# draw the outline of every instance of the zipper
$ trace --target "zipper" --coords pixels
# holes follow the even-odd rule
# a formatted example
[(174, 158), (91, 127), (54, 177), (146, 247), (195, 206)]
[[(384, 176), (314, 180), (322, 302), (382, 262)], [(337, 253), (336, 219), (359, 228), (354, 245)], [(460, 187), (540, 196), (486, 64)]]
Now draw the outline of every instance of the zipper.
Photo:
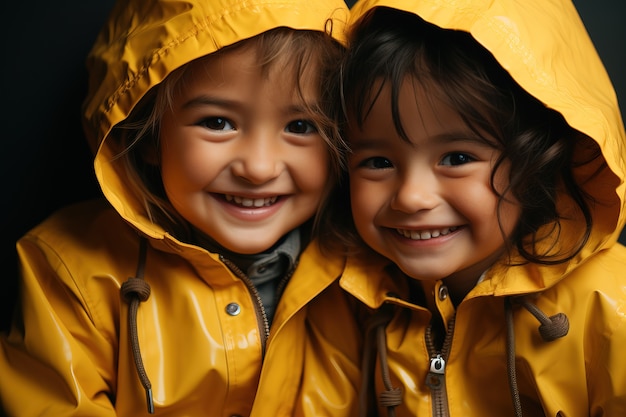
[(242, 270), (232, 262), (220, 254), (220, 260), (231, 269), (236, 276), (243, 281), (251, 294), (253, 303), (255, 307), (257, 322), (260, 331), (262, 351), (262, 357), (264, 357), (265, 353), (267, 339), (269, 338), (269, 323), (265, 309), (258, 291), (252, 282)]
[(441, 350), (439, 352), (435, 346), (432, 334), (432, 323), (426, 328), (425, 339), (427, 350), (430, 357), (429, 371), (427, 374), (425, 384), (430, 388), (433, 407), (433, 416), (438, 417), (450, 417), (445, 379), (445, 371), (451, 345), (455, 319), (453, 316), (449, 321)]
[[(259, 293), (254, 284), (242, 270), (230, 260), (221, 255), (220, 254), (220, 259), (237, 277), (243, 281), (251, 295), (255, 310), (257, 319), (257, 323), (260, 331), (262, 351), (262, 359), (265, 354), (267, 341), (270, 334), (270, 326), (266, 311)], [(288, 282), (295, 272), (297, 264), (297, 261), (289, 272), (285, 275), (277, 285), (276, 294), (277, 304)]]

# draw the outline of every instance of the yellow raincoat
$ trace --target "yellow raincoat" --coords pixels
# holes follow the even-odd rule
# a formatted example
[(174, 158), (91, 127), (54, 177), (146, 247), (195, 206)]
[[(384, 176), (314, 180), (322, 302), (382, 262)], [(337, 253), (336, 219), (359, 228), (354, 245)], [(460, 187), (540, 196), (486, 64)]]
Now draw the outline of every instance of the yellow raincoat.
[[(342, 41), (348, 12), (343, 0), (211, 0), (161, 1), (120, 1), (92, 49), (89, 62), (91, 75), (90, 93), (85, 103), (86, 130), (96, 153), (95, 170), (106, 199), (64, 209), (27, 234), (18, 244), (22, 276), (20, 310), (10, 333), (2, 336), (0, 344), (0, 400), (5, 413), (14, 417), (45, 416), (148, 416), (146, 396), (131, 353), (128, 304), (121, 299), (120, 286), (130, 277), (134, 277), (141, 259), (145, 259), (144, 279), (151, 285), (151, 294), (138, 308), (136, 323), (143, 367), (149, 376), (156, 416), (191, 416), (351, 416), (358, 379), (360, 336), (353, 322), (352, 306), (337, 284), (345, 262), (322, 255), (313, 242), (300, 255), (299, 266), (285, 289), (267, 337), (256, 313), (257, 303), (247, 286), (226, 267), (217, 254), (178, 240), (147, 220), (145, 211), (128, 186), (129, 180), (110, 163), (112, 154), (106, 139), (113, 126), (125, 119), (144, 94), (179, 66), (238, 41), (279, 26), (323, 31), (332, 27), (333, 36)], [(140, 234), (148, 239), (145, 256), (141, 253)], [(239, 305), (238, 316), (228, 306)]]
[[(349, 260), (341, 285), (372, 308), (382, 307), (377, 328), (385, 328), (387, 357), (370, 368), (376, 371), (376, 394), (385, 393), (392, 403), (402, 402), (395, 409), (397, 416), (509, 417), (515, 414), (508, 376), (507, 354), (515, 354), (516, 382), (524, 416), (578, 417), (597, 416), (626, 417), (626, 247), (616, 242), (626, 220), (626, 139), (615, 93), (606, 72), (574, 7), (569, 0), (362, 0), (351, 9), (351, 21), (355, 22), (373, 6), (387, 6), (411, 12), (440, 27), (467, 31), (488, 49), (521, 86), (548, 106), (560, 112), (571, 126), (589, 136), (599, 144), (608, 168), (598, 175), (578, 169), (576, 174), (596, 203), (592, 206), (593, 228), (589, 242), (578, 256), (566, 264), (551, 266), (528, 265), (521, 267), (493, 268), (455, 309), (440, 282), (424, 286), (425, 293), (437, 307), (453, 334), (444, 367), (425, 340), (431, 314), (422, 306), (411, 304), (405, 282), (401, 279), (394, 282), (384, 271), (384, 265), (357, 259)], [(542, 324), (547, 328), (565, 319), (569, 319), (569, 332), (544, 339), (537, 328)], [(584, 225), (567, 222), (561, 232), (564, 239), (572, 239)], [(431, 389), (425, 384), (430, 371), (440, 371), (442, 376), (440, 388)], [(381, 370), (384, 365), (389, 366), (390, 378), (384, 385)], [(511, 325), (515, 341), (506, 344), (507, 324)], [(394, 388), (401, 388), (400, 402)], [(380, 407), (380, 415), (387, 415), (385, 407)], [(507, 312), (512, 313), (511, 320), (506, 319)]]

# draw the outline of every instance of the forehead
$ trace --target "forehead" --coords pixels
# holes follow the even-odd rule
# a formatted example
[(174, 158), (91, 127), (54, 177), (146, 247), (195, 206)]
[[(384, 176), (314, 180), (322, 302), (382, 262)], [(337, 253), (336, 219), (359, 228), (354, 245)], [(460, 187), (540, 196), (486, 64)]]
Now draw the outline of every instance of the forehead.
[(319, 60), (314, 57), (308, 60), (307, 65), (302, 65), (298, 58), (290, 55), (287, 48), (283, 48), (278, 51), (272, 51), (262, 48), (257, 42), (249, 41), (222, 50), (189, 63), (178, 83), (179, 91), (191, 88), (198, 81), (208, 82), (223, 88), (224, 84), (235, 83), (244, 78), (258, 82), (268, 83), (285, 93), (290, 92), (306, 101), (317, 99), (319, 93), (317, 83), (320, 64)]
[(311, 113), (319, 100), (319, 93), (315, 83), (307, 82), (306, 73), (301, 77), (297, 77), (298, 71), (277, 59), (270, 63), (261, 62), (255, 43), (245, 47), (229, 48), (188, 64), (164, 90), (162, 96), (167, 102), (161, 103), (164, 111), (169, 107), (177, 111), (187, 108), (206, 109), (211, 105), (244, 111), (254, 111), (259, 114), (265, 111), (278, 111), (280, 115), (288, 115), (297, 112)]
[(350, 126), (349, 131), (358, 135), (350, 135), (355, 137), (387, 135), (393, 131), (397, 134), (407, 134), (405, 140), (412, 141), (425, 136), (435, 136), (450, 129), (467, 129), (466, 124), (460, 114), (441, 97), (435, 83), (423, 82), (412, 76), (406, 76), (401, 83), (394, 86), (390, 80), (379, 78), (373, 85), (368, 98), (369, 103), (365, 105), (360, 124), (357, 115), (353, 114), (350, 118)]

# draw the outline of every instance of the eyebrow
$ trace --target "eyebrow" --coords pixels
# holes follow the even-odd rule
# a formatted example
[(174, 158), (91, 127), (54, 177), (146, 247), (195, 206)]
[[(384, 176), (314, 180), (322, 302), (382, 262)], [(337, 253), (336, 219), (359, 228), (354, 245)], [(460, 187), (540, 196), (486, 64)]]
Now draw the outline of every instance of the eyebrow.
[[(471, 131), (456, 131), (428, 137), (429, 141), (448, 144), (455, 143), (464, 143), (480, 145), (486, 147), (496, 147), (490, 138), (482, 137)], [(356, 138), (349, 141), (353, 149), (364, 150), (378, 149), (385, 146), (387, 140), (384, 138), (359, 138), (357, 135)]]
[(219, 106), (224, 107), (235, 108), (239, 106), (239, 105), (236, 101), (219, 98), (214, 97), (206, 95), (202, 95), (193, 98), (185, 102), (181, 107), (184, 109), (206, 106)]
[(376, 138), (358, 138), (356, 139), (349, 139), (350, 145), (353, 150), (357, 149), (360, 150), (368, 150), (380, 148), (384, 146), (385, 140)]
[(448, 143), (467, 143), (480, 145), (487, 146), (492, 146), (490, 139), (479, 135), (474, 132), (470, 130), (471, 131), (462, 131), (447, 133), (440, 135), (438, 135), (431, 138), (439, 142)]
[[(193, 98), (185, 102), (181, 107), (184, 109), (206, 106), (218, 106), (232, 109), (236, 109), (243, 106), (241, 103), (235, 100), (224, 99), (208, 95), (202, 95)], [(297, 104), (291, 104), (281, 110), (286, 114), (310, 114), (314, 113), (310, 110), (315, 107), (313, 103), (302, 104), (301, 102)]]

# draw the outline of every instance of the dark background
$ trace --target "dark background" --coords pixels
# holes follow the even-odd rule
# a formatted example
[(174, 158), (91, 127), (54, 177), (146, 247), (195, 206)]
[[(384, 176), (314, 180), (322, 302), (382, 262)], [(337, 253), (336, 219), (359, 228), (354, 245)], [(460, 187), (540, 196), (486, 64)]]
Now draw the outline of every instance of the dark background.
[[(3, 56), (0, 94), (3, 101), (1, 131), (0, 173), (2, 202), (0, 209), (0, 329), (6, 329), (16, 295), (17, 277), (15, 240), (58, 208), (70, 203), (97, 196), (99, 192), (92, 171), (91, 155), (83, 136), (80, 118), (80, 106), (86, 91), (85, 58), (113, 4), (113, 0), (66, 0), (58, 2), (32, 0), (28, 1), (11, 1), (3, 7), (2, 42), (0, 52)], [(619, 0), (574, 0), (613, 81), (624, 112), (626, 98), (626, 4)], [(622, 233), (621, 241), (626, 243), (626, 233)]]

